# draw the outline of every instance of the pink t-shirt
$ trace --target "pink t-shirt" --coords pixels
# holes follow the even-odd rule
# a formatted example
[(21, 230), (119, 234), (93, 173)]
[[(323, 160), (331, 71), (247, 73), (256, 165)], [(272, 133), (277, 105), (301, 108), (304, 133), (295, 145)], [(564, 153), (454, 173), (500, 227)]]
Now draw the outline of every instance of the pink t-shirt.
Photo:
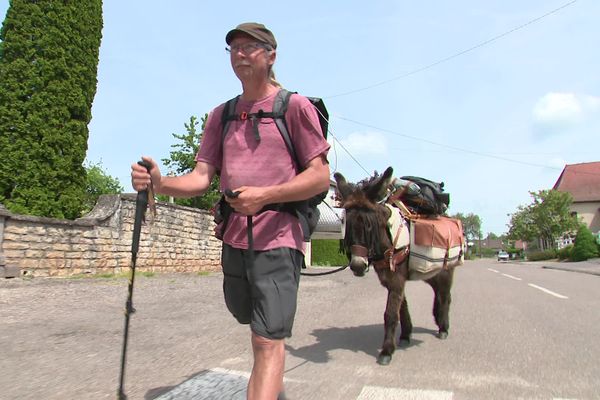
[[(224, 151), (221, 151), (222, 133), (221, 118), (224, 107), (223, 103), (211, 112), (206, 123), (203, 138), (195, 160), (211, 164), (221, 171), (221, 189), (234, 189), (241, 186), (268, 186), (284, 183), (292, 179), (298, 172), (294, 161), (273, 119), (263, 118), (258, 120), (260, 141), (256, 140), (251, 119), (231, 121), (223, 143)], [(316, 110), (305, 97), (295, 94), (291, 96), (285, 118), (291, 140), (299, 162), (304, 166), (311, 160), (322, 154), (326, 155), (330, 147), (322, 134)], [(280, 247), (290, 247), (304, 252), (303, 234), (297, 217), (288, 212), (265, 211), (253, 217), (254, 250), (267, 250)], [(234, 248), (248, 249), (246, 216), (233, 212), (229, 220), (223, 241)], [(271, 112), (276, 93), (258, 101), (250, 102), (239, 99), (236, 108), (236, 115), (245, 112), (249, 114), (260, 111)]]

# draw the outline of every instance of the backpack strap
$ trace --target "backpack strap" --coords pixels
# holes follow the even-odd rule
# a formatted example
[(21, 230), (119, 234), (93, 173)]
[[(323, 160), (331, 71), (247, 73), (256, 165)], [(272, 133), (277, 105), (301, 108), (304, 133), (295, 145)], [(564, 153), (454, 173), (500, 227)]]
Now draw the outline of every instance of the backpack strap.
[(274, 100), (272, 112), (266, 112), (262, 110), (252, 114), (243, 113), (239, 115), (234, 112), (240, 96), (239, 95), (231, 99), (226, 102), (221, 116), (222, 132), (221, 144), (224, 144), (224, 139), (229, 129), (232, 120), (251, 120), (253, 126), (255, 139), (260, 142), (260, 136), (258, 130), (258, 119), (267, 118), (272, 118), (274, 121), (294, 161), (300, 170), (302, 169), (294, 148), (285, 119), (285, 115), (287, 111), (291, 95), (297, 92), (291, 92), (285, 89), (280, 89)]
[[(271, 116), (276, 124), (292, 158), (300, 172), (304, 169), (300, 163), (294, 148), (289, 132), (285, 118), (291, 96), (297, 92), (291, 92), (285, 89), (280, 89), (274, 100), (273, 108)], [(303, 232), (303, 240), (306, 242), (310, 241), (310, 221), (308, 200), (287, 203), (294, 213), (298, 218)], [(318, 210), (313, 211), (318, 212)]]
[(278, 128), (291, 155), (299, 170), (303, 169), (298, 159), (286, 125), (285, 115), (287, 111), (291, 95), (297, 92), (291, 92), (285, 89), (281, 89), (275, 97), (273, 107), (272, 117)]
[(221, 142), (222, 148), (223, 146), (225, 136), (228, 132), (231, 121), (238, 119), (235, 113), (235, 109), (238, 102), (240, 96), (239, 95), (231, 99), (226, 102), (223, 110), (221, 116), (221, 123), (222, 129)]
[[(264, 112), (262, 109), (255, 113), (248, 114), (244, 113), (237, 115), (235, 111), (240, 95), (231, 99), (226, 102), (221, 117), (222, 130), (221, 141), (222, 151), (224, 144), (224, 140), (232, 121), (237, 120), (245, 120), (250, 119), (253, 124), (254, 135), (257, 141), (260, 141), (257, 119), (272, 118), (276, 125), (294, 162), (296, 163), (299, 171), (303, 170), (302, 166), (299, 161), (293, 145), (285, 119), (285, 115), (287, 111), (291, 95), (295, 93), (282, 88), (279, 91), (274, 100), (272, 112)], [(302, 201), (268, 206), (264, 209), (275, 209), (289, 212), (295, 215), (299, 218), (305, 241), (309, 241), (310, 237), (309, 229), (308, 212), (308, 200)]]

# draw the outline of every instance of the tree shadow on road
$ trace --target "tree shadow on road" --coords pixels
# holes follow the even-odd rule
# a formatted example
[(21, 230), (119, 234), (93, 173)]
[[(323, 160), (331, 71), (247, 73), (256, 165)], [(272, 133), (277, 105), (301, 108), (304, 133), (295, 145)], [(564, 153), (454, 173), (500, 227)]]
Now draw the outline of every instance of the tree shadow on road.
[[(286, 343), (286, 350), (293, 356), (315, 363), (327, 363), (331, 358), (330, 352), (336, 350), (346, 350), (354, 352), (361, 352), (376, 358), (379, 352), (383, 338), (384, 332), (382, 324), (360, 326), (339, 328), (335, 327), (323, 329), (315, 329), (310, 334), (316, 338), (316, 343), (301, 347), (295, 348)], [(438, 331), (417, 327), (413, 327), (413, 334), (410, 343), (402, 342), (397, 345), (397, 350), (405, 350), (411, 347), (420, 345), (423, 342), (414, 338), (414, 334), (421, 333), (436, 335)]]

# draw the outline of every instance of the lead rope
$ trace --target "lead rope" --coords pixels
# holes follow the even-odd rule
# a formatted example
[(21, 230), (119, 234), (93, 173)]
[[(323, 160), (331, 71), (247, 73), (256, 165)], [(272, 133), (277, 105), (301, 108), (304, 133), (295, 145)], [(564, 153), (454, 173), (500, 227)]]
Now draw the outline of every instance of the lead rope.
[(253, 230), (253, 220), (251, 215), (247, 215), (247, 226), (248, 248), (248, 261), (250, 266), (253, 267), (254, 265), (254, 251)]

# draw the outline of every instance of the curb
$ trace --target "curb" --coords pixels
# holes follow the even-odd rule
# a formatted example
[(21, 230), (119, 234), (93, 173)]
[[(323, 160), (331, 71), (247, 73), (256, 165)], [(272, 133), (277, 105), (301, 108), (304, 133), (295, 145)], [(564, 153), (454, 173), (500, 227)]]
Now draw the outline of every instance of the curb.
[(589, 268), (583, 267), (573, 267), (553, 266), (545, 265), (541, 267), (545, 269), (561, 270), (571, 272), (575, 272), (588, 274), (593, 275), (600, 276), (600, 267), (587, 267)]

